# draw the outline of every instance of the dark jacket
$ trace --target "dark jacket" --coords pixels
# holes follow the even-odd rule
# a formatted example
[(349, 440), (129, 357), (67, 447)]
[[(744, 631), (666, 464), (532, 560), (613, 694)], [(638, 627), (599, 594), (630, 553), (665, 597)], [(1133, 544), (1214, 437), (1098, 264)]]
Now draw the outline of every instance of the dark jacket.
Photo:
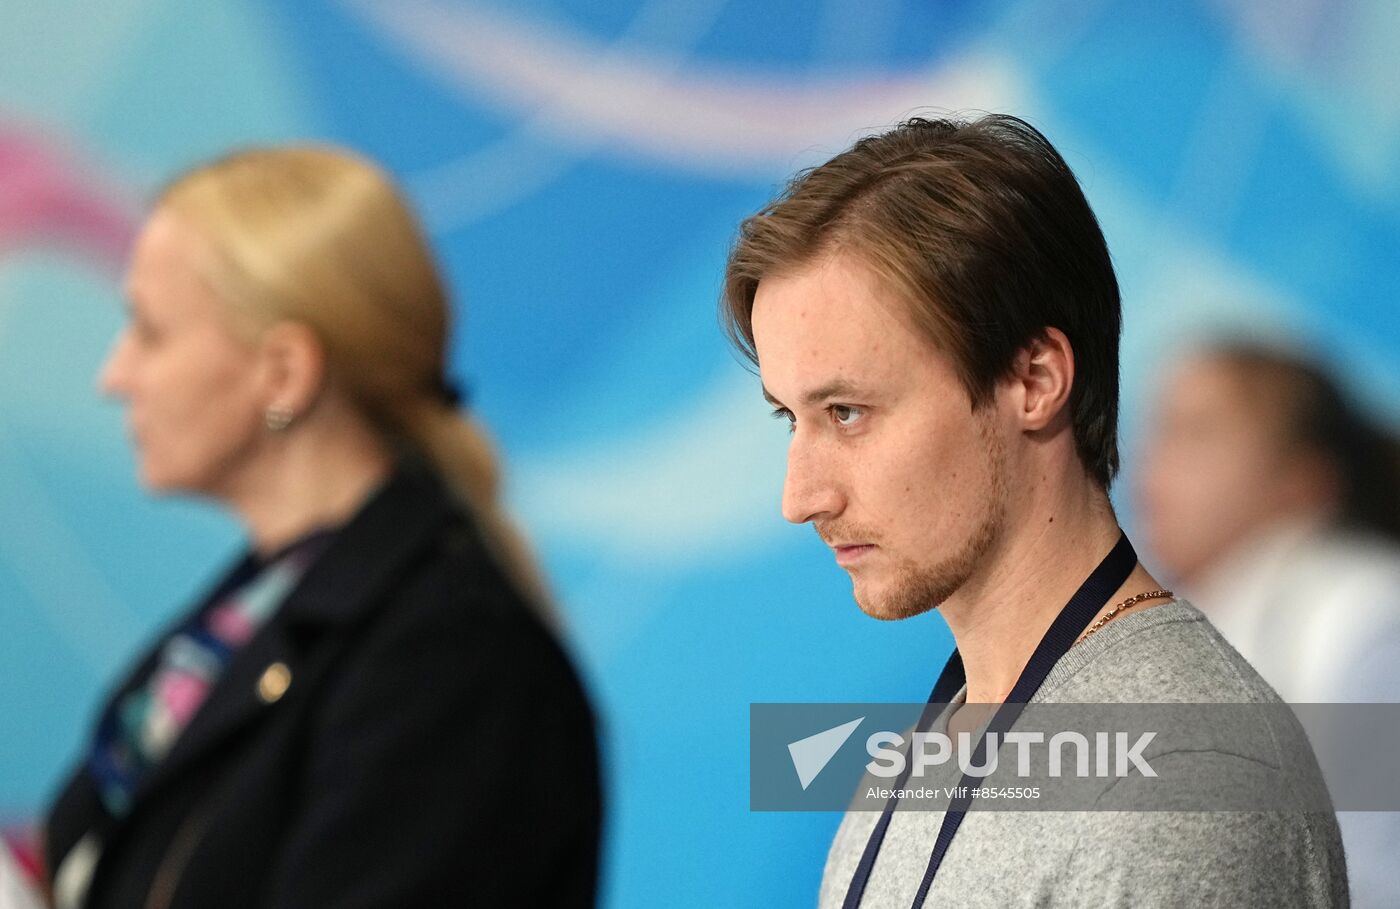
[[(594, 903), (600, 818), (599, 774), (591, 711), (568, 659), (490, 558), (474, 526), (427, 468), (404, 465), (337, 535), (264, 627), (238, 652), (168, 756), (138, 786), (130, 813), (116, 821), (106, 812), (85, 769), (74, 772), (49, 814), (45, 842), (50, 874), (84, 833), (95, 831), (105, 845), (88, 895), (88, 907), (240, 907), (307, 907), (588, 906)], [(146, 679), (160, 650), (156, 646), (118, 689), (115, 699)]]

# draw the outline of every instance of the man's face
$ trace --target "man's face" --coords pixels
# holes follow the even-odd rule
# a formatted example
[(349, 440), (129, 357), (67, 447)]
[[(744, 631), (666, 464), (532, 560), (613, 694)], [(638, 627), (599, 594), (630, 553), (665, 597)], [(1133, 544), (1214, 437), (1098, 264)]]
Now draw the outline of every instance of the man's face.
[(855, 598), (864, 611), (877, 619), (904, 619), (940, 605), (972, 575), (1000, 534), (1006, 508), (1005, 451), (994, 405), (975, 411), (949, 357), (916, 331), (868, 269), (855, 258), (836, 253), (790, 273), (764, 278), (757, 289), (753, 312), (753, 333), (765, 392), (780, 414), (792, 421), (792, 432), (782, 504), (784, 518), (795, 523), (811, 522), (853, 580)]

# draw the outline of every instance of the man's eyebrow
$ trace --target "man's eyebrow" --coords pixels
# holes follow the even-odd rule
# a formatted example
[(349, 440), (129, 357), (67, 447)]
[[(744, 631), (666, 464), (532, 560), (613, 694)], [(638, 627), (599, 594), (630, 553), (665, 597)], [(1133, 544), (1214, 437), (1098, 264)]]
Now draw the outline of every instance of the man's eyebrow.
[[(852, 383), (844, 379), (836, 379), (808, 392), (802, 396), (802, 404), (808, 406), (818, 403), (829, 398), (838, 397), (860, 397), (859, 389)], [(763, 386), (762, 392), (765, 399), (776, 407), (782, 408), (786, 407)]]

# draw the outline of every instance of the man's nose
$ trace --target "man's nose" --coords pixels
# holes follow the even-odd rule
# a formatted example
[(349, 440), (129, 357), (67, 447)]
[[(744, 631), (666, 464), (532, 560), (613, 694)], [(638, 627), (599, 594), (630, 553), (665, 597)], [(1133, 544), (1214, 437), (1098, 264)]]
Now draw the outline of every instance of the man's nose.
[(782, 512), (785, 519), (795, 524), (834, 517), (842, 510), (843, 502), (829, 458), (824, 457), (819, 447), (795, 436), (788, 451), (788, 462), (782, 497)]

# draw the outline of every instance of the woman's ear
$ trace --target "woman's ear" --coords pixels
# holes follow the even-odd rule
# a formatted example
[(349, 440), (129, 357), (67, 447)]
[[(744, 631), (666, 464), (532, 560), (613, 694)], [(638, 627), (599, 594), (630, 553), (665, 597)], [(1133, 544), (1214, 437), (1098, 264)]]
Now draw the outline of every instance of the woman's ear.
[(1068, 339), (1061, 330), (1050, 327), (1020, 350), (1013, 361), (1012, 382), (1017, 393), (1018, 417), (1024, 430), (1031, 431), (1043, 429), (1049, 426), (1066, 411), (1074, 379), (1074, 354)]
[(298, 418), (312, 408), (324, 385), (325, 379), (325, 350), (319, 338), (306, 324), (283, 320), (264, 330), (259, 340), (259, 355), (266, 381), (267, 395), (266, 407)]

